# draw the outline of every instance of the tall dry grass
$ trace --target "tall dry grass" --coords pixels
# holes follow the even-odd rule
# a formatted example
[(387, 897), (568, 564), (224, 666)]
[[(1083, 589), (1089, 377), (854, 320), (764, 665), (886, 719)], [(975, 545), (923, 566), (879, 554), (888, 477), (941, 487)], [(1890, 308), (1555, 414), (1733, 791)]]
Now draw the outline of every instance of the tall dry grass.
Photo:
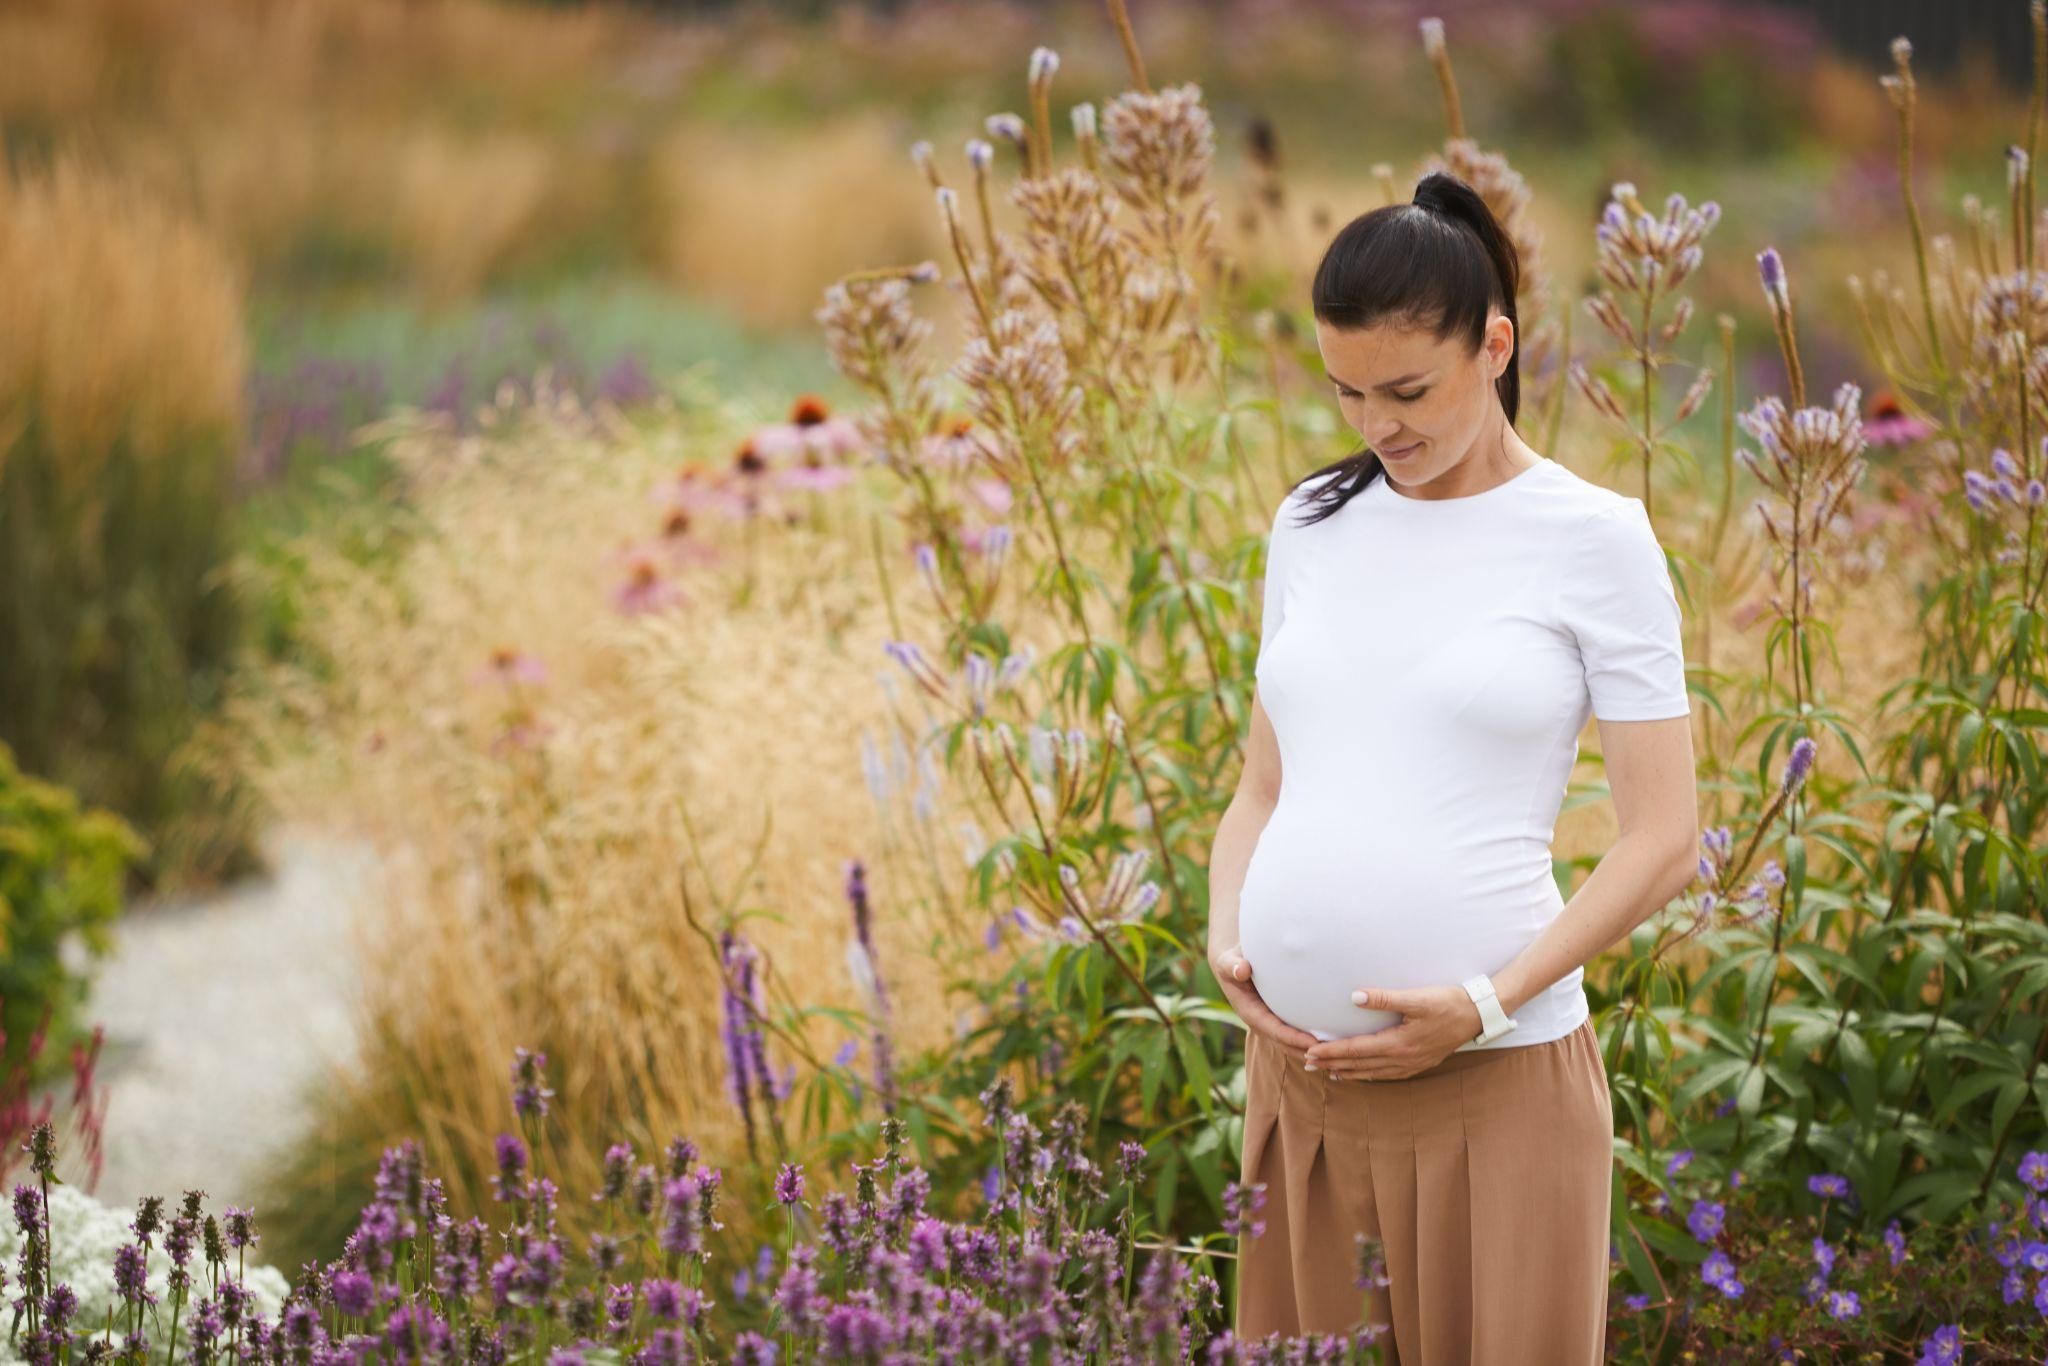
[[(381, 893), (360, 924), (366, 983), (360, 1006), (360, 1067), (322, 1083), (298, 1157), (260, 1197), (277, 1240), (308, 1252), (337, 1242), (384, 1145), (416, 1133), (458, 1208), (488, 1211), (491, 1138), (511, 1126), (504, 1081), (514, 1045), (545, 1047), (561, 1078), (547, 1171), (566, 1191), (594, 1188), (606, 1144), (630, 1138), (645, 1152), (681, 1132), (718, 1155), (743, 1151), (719, 1046), (719, 964), (690, 918), (707, 927), (728, 908), (775, 913), (749, 932), (772, 956), (772, 997), (859, 1008), (843, 963), (852, 924), (842, 892), (845, 859), (869, 864), (883, 958), (902, 965), (898, 1025), (911, 1043), (944, 1037), (941, 992), (913, 972), (928, 925), (894, 909), (908, 873), (880, 835), (863, 783), (857, 732), (887, 718), (889, 695), (876, 684), (888, 614), (873, 584), (864, 502), (820, 505), (815, 525), (694, 524), (690, 536), (716, 555), (674, 575), (686, 598), (669, 614), (624, 616), (611, 597), (630, 570), (627, 542), (645, 542), (663, 516), (650, 497), (687, 460), (721, 456), (737, 439), (737, 419), (710, 400), (650, 437), (540, 412), (472, 439), (414, 426), (393, 441), (418, 514), (389, 564), (366, 568), (341, 550), (345, 528), (303, 542), (302, 602), (316, 661), (250, 677), (218, 729), (217, 742), (244, 754), (282, 814), (360, 832), (384, 855)], [(822, 1058), (853, 1032), (820, 1026), (811, 1043)]]
[(236, 630), (234, 604), (217, 572), (228, 551), (231, 479), (243, 424), (243, 291), (237, 270), (206, 232), (129, 182), (62, 155), (47, 169), (0, 175), (0, 290), (7, 322), (0, 330), (0, 660), (0, 728), (30, 772), (68, 785), (131, 819), (157, 844), (147, 874), (160, 882), (202, 881), (248, 865), (249, 851), (229, 774), (210, 771), (182, 746), (197, 713), (220, 685)]

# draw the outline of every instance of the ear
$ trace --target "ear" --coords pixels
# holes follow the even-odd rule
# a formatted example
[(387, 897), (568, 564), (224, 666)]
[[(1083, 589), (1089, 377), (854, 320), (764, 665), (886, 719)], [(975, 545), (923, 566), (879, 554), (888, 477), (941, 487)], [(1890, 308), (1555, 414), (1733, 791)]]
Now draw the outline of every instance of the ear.
[(1484, 339), (1489, 368), (1496, 379), (1505, 371), (1516, 347), (1515, 324), (1502, 313), (1496, 312), (1489, 317)]

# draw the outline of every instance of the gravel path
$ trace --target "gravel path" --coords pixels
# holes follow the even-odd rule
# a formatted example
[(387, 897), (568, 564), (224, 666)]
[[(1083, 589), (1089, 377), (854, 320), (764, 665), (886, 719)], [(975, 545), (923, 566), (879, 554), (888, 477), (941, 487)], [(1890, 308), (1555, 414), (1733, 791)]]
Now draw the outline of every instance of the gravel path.
[[(83, 1021), (107, 1026), (98, 1079), (108, 1092), (102, 1176), (93, 1194), (102, 1204), (131, 1209), (143, 1194), (158, 1194), (172, 1205), (188, 1187), (208, 1191), (208, 1209), (250, 1203), (250, 1177), (269, 1154), (295, 1134), (303, 1088), (354, 1051), (351, 1007), (357, 976), (348, 920), (368, 889), (372, 859), (366, 847), (312, 830), (280, 826), (264, 840), (272, 874), (237, 884), (202, 901), (160, 903), (134, 909), (115, 926), (116, 950), (100, 962)], [(84, 1165), (63, 1150), (71, 1144), (67, 1092), (58, 1099), (61, 1179), (82, 1183)]]

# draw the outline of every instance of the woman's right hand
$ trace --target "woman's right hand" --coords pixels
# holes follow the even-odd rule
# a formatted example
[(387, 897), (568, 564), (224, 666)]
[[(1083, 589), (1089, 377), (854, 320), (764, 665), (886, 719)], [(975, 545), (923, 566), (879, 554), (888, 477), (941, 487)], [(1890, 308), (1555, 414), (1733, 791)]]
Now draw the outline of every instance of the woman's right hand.
[(1252, 983), (1253, 967), (1242, 953), (1241, 945), (1233, 945), (1213, 955), (1210, 965), (1231, 1007), (1251, 1030), (1293, 1049), (1304, 1050), (1320, 1042), (1315, 1036), (1285, 1023), (1266, 1004)]

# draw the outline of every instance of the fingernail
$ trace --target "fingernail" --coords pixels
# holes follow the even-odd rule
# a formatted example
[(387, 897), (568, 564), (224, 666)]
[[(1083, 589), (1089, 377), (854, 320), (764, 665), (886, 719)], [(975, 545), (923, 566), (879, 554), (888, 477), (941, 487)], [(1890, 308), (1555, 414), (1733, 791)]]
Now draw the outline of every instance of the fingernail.
[(1304, 1065), (1306, 1071), (1313, 1072), (1318, 1070), (1312, 1062), (1305, 1062)]
[(1351, 998), (1354, 1004), (1361, 1006), (1365, 1005), (1367, 1001), (1367, 993), (1361, 990), (1353, 992)]

